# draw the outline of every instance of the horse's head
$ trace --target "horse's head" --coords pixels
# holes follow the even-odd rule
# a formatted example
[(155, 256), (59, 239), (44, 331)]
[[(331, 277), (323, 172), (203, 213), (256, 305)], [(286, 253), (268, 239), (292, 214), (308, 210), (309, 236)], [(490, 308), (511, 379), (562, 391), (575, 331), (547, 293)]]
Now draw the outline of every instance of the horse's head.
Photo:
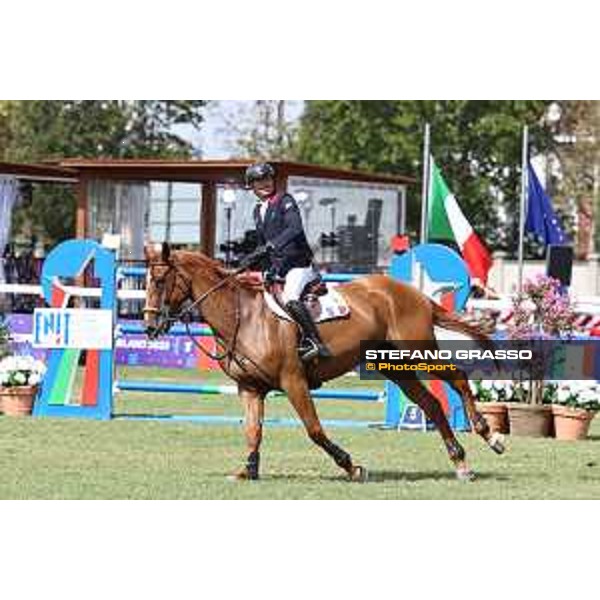
[(171, 251), (169, 244), (164, 244), (145, 248), (145, 255), (147, 263), (146, 290), (146, 300), (143, 312), (146, 332), (149, 338), (155, 339), (160, 335), (168, 332), (174, 319), (173, 317), (179, 313), (182, 303), (190, 296), (190, 285), (177, 262), (177, 257)]

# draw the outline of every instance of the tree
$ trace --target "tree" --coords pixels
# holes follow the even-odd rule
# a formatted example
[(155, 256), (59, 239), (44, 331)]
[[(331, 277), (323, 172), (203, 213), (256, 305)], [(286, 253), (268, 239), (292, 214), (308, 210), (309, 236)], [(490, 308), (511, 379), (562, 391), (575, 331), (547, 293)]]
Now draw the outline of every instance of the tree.
[(559, 164), (553, 181), (556, 201), (567, 212), (574, 204), (576, 216), (574, 227), (576, 257), (584, 261), (594, 248), (596, 206), (598, 193), (600, 154), (600, 101), (556, 101), (548, 112), (547, 118), (556, 142), (554, 156)]
[(297, 158), (312, 162), (386, 173), (412, 175), (419, 181), (410, 191), (408, 207), (408, 229), (415, 238), (419, 227), (423, 123), (430, 122), (432, 129), (432, 152), (448, 183), (469, 219), (491, 249), (516, 251), (518, 232), (518, 208), (521, 156), (521, 132), (523, 124), (529, 124), (533, 150), (542, 152), (554, 143), (542, 119), (547, 105), (547, 101), (308, 101), (301, 120), (296, 151)]
[(33, 161), (77, 156), (94, 158), (101, 157), (123, 158), (132, 157), (144, 158), (189, 156), (192, 149), (190, 143), (173, 133), (172, 126), (184, 123), (197, 128), (202, 124), (205, 101), (171, 101), (159, 100), (113, 101), (27, 101), (11, 103), (8, 108), (8, 124), (10, 132), (10, 142), (4, 153), (6, 160)]
[[(0, 104), (0, 141), (4, 140), (4, 146), (0, 146), (0, 158), (6, 160), (32, 162), (70, 157), (93, 158), (146, 158), (155, 157), (170, 158), (191, 156), (192, 145), (173, 131), (174, 126), (184, 124), (197, 129), (202, 125), (205, 101), (183, 100), (158, 100), (112, 101), (23, 101)], [(30, 202), (15, 212), (13, 232), (21, 229), (28, 235), (41, 235), (53, 244), (74, 234), (75, 199), (69, 186), (35, 186)]]
[(0, 160), (4, 157), (5, 149), (8, 147), (10, 138), (10, 132), (8, 120), (8, 116), (10, 107), (10, 101), (0, 101)]
[(238, 104), (231, 107), (225, 107), (221, 102), (221, 115), (228, 131), (222, 132), (230, 136), (232, 131), (234, 138), (232, 145), (233, 152), (238, 155), (259, 159), (284, 160), (290, 157), (295, 139), (297, 124), (289, 115), (292, 102), (283, 100), (260, 100), (250, 103)]

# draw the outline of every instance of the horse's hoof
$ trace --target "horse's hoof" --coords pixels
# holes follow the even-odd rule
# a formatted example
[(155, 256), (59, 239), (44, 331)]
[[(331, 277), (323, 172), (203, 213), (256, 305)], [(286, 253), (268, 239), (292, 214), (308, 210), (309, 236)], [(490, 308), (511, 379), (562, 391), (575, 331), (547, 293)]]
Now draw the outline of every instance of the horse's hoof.
[(502, 454), (506, 451), (505, 440), (504, 435), (498, 432), (493, 432), (488, 441), (488, 444), (492, 450), (498, 454)]
[(461, 467), (457, 468), (456, 472), (456, 476), (459, 481), (470, 482), (476, 480), (476, 475), (472, 470), (465, 466), (466, 467)]
[(234, 473), (227, 476), (227, 480), (232, 482), (245, 481), (255, 481), (259, 479), (258, 474), (252, 475), (246, 467)]
[(350, 474), (349, 472), (349, 479), (351, 482), (366, 483), (368, 480), (368, 472), (366, 468), (361, 466), (353, 466)]

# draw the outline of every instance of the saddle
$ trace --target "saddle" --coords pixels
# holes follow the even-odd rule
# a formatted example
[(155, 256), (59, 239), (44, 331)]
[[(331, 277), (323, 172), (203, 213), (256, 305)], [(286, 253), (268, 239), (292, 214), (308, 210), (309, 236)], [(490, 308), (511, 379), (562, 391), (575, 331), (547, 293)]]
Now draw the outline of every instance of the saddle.
[(307, 284), (302, 294), (301, 299), (304, 299), (311, 295), (313, 295), (317, 297), (326, 295), (328, 293), (328, 289), (325, 283), (322, 279), (320, 274), (316, 279)]
[[(301, 295), (300, 299), (308, 309), (315, 323), (349, 317), (350, 309), (343, 295), (338, 292), (334, 286), (329, 286), (319, 277), (308, 283)], [(268, 306), (278, 317), (289, 321), (293, 320), (283, 308), (280, 300), (284, 282), (280, 280), (272, 280), (265, 283), (264, 297)]]

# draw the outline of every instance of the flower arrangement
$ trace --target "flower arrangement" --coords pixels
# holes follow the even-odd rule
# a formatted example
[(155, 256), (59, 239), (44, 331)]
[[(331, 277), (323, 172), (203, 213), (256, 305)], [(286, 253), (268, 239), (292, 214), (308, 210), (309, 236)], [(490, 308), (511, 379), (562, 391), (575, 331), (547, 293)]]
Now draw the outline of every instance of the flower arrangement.
[[(479, 402), (522, 402), (526, 401), (530, 393), (530, 383), (526, 381), (520, 382), (494, 380), (475, 380), (470, 382), (472, 390)], [(544, 388), (542, 398), (542, 404), (550, 404), (554, 402), (556, 391), (556, 384), (547, 384)]]
[(556, 386), (556, 396), (552, 403), (572, 408), (582, 409), (591, 412), (596, 412), (600, 410), (600, 403), (598, 399), (600, 396), (600, 385), (593, 381), (581, 381), (576, 380), (562, 382)]
[[(543, 389), (542, 404), (551, 404), (581, 409), (592, 412), (600, 411), (600, 385), (594, 381), (575, 381), (546, 382)], [(521, 382), (486, 380), (475, 380), (470, 383), (478, 402), (522, 402), (527, 395), (530, 387), (528, 382)]]
[(513, 298), (513, 314), (508, 327), (508, 334), (513, 339), (536, 339), (565, 338), (570, 336), (574, 333), (576, 316), (572, 302), (569, 296), (561, 292), (561, 285), (559, 280), (541, 274), (533, 279), (527, 280), (523, 286), (523, 291)]
[(46, 371), (44, 363), (29, 356), (20, 356), (9, 356), (0, 360), (0, 386), (5, 387), (28, 386), (37, 386), (41, 381)]
[(529, 402), (533, 404), (551, 404), (553, 400), (553, 387), (544, 383), (544, 375), (549, 372), (553, 362), (551, 346), (540, 345), (539, 340), (571, 339), (575, 332), (576, 313), (570, 297), (562, 291), (560, 281), (554, 278), (541, 274), (524, 282), (523, 291), (513, 298), (513, 313), (507, 329), (508, 337), (536, 346), (536, 359), (532, 366), (531, 381), (518, 383), (520, 397), (515, 396), (515, 401)]

